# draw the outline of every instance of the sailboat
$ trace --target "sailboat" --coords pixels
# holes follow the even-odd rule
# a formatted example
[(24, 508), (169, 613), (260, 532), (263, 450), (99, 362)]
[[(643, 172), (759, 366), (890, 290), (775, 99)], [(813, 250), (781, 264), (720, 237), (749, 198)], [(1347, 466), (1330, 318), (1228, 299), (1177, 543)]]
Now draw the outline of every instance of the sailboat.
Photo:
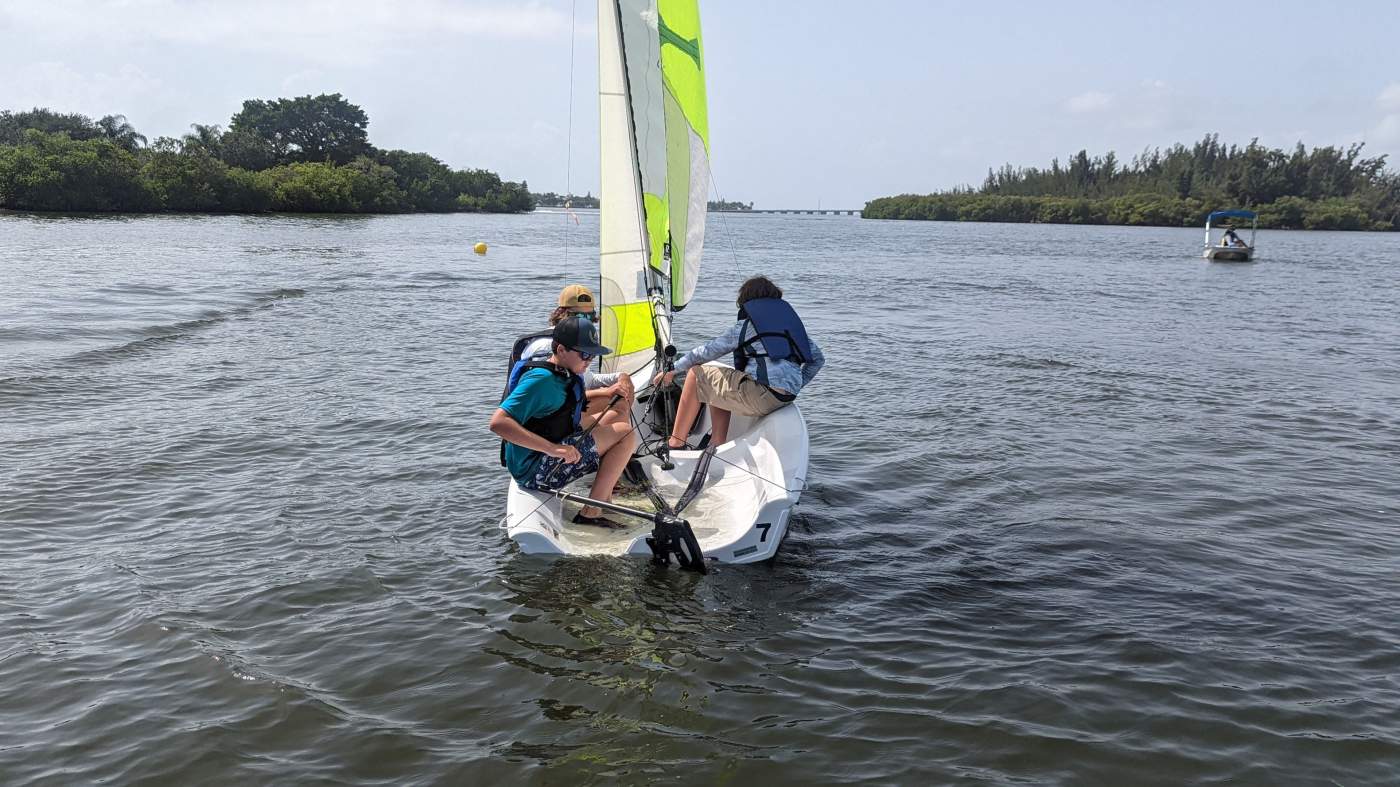
[[(672, 318), (689, 303), (699, 278), (709, 186), (709, 138), (698, 0), (598, 0), (598, 27), (601, 170), (599, 303), (603, 344), (614, 352), (600, 360), (602, 372), (627, 372), (638, 392), (632, 415), (640, 440), (627, 477), (640, 490), (605, 503), (586, 498), (592, 475), (554, 492), (525, 490), (510, 480), (504, 529), (525, 553), (563, 555), (639, 555), (703, 572), (709, 562), (748, 563), (773, 558), (786, 535), (792, 511), (806, 485), (809, 443), (805, 420), (795, 403), (755, 420), (734, 413), (727, 443), (708, 446), (709, 413), (698, 419), (687, 443), (705, 446), (698, 450), (667, 450), (677, 391), (653, 387), (652, 378), (669, 367), (677, 353), (671, 343)], [(583, 504), (599, 505), (627, 527), (611, 530), (569, 523), (574, 513)]]

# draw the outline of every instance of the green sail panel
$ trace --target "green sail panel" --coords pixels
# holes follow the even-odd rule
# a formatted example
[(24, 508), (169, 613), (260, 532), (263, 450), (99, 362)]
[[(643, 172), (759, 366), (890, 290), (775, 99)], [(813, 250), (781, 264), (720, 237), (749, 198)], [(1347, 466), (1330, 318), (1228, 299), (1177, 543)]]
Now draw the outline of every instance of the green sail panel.
[(669, 230), (672, 241), (671, 278), (671, 303), (674, 308), (683, 308), (692, 297), (699, 276), (710, 183), (708, 118), (704, 74), (704, 58), (698, 4), (695, 0), (658, 0), (658, 31), (662, 39), (661, 65), (666, 94)]
[(623, 43), (644, 217), (648, 265), (666, 276), (669, 307), (681, 309), (690, 301), (698, 278), (703, 247), (705, 215), (709, 189), (709, 146), (703, 49), (697, 0), (619, 0)]

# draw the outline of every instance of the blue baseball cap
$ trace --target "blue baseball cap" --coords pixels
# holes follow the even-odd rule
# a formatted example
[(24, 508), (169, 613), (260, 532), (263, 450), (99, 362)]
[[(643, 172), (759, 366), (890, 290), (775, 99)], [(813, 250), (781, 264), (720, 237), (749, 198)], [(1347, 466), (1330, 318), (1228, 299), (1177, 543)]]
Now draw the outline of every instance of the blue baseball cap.
[(591, 320), (575, 316), (570, 316), (560, 321), (553, 329), (552, 340), (568, 349), (596, 356), (608, 355), (612, 353), (611, 349), (601, 345), (597, 325)]

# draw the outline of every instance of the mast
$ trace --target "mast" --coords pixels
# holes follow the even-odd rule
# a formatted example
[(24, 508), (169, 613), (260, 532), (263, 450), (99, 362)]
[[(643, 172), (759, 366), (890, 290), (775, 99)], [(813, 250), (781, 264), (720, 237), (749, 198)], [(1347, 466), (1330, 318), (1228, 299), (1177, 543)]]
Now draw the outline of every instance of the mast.
[(643, 147), (640, 128), (654, 129), (655, 118), (637, 118), (637, 90), (643, 91), (642, 102), (647, 105), (660, 82), (659, 62), (653, 65), (647, 47), (650, 37), (638, 30), (654, 12), (654, 0), (598, 0), (599, 87), (602, 202), (600, 242), (600, 302), (604, 343), (615, 351), (603, 360), (602, 369), (638, 374), (656, 366), (670, 335), (667, 278), (650, 263), (658, 250), (648, 226), (662, 217), (649, 215), (648, 177), (642, 171), (647, 167), (665, 169), (664, 151)]
[[(663, 328), (661, 321), (663, 316), (658, 307), (669, 317), (669, 311), (665, 305), (668, 301), (668, 295), (656, 270), (650, 263), (653, 252), (647, 230), (647, 218), (645, 198), (636, 201), (640, 247), (644, 252), (647, 292), (651, 307), (653, 328), (656, 338), (655, 345), (656, 363), (660, 363), (665, 356), (665, 343), (669, 342), (669, 323)], [(637, 195), (644, 195), (644, 191), (637, 140), (636, 120), (632, 105), (632, 93), (630, 72), (627, 66), (627, 51), (625, 37), (623, 33), (621, 0), (613, 0), (613, 9), (616, 14), (618, 51), (623, 68), (624, 102), (626, 106), (633, 177)]]

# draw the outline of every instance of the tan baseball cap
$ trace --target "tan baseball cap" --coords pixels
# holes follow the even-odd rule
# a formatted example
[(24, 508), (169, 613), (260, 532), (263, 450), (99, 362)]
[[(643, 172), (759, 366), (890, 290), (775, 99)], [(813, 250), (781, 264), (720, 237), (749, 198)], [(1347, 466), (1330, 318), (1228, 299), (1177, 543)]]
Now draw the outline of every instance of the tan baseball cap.
[(577, 284), (566, 286), (561, 292), (558, 301), (559, 306), (586, 312), (594, 311), (596, 302), (592, 292), (587, 287)]

